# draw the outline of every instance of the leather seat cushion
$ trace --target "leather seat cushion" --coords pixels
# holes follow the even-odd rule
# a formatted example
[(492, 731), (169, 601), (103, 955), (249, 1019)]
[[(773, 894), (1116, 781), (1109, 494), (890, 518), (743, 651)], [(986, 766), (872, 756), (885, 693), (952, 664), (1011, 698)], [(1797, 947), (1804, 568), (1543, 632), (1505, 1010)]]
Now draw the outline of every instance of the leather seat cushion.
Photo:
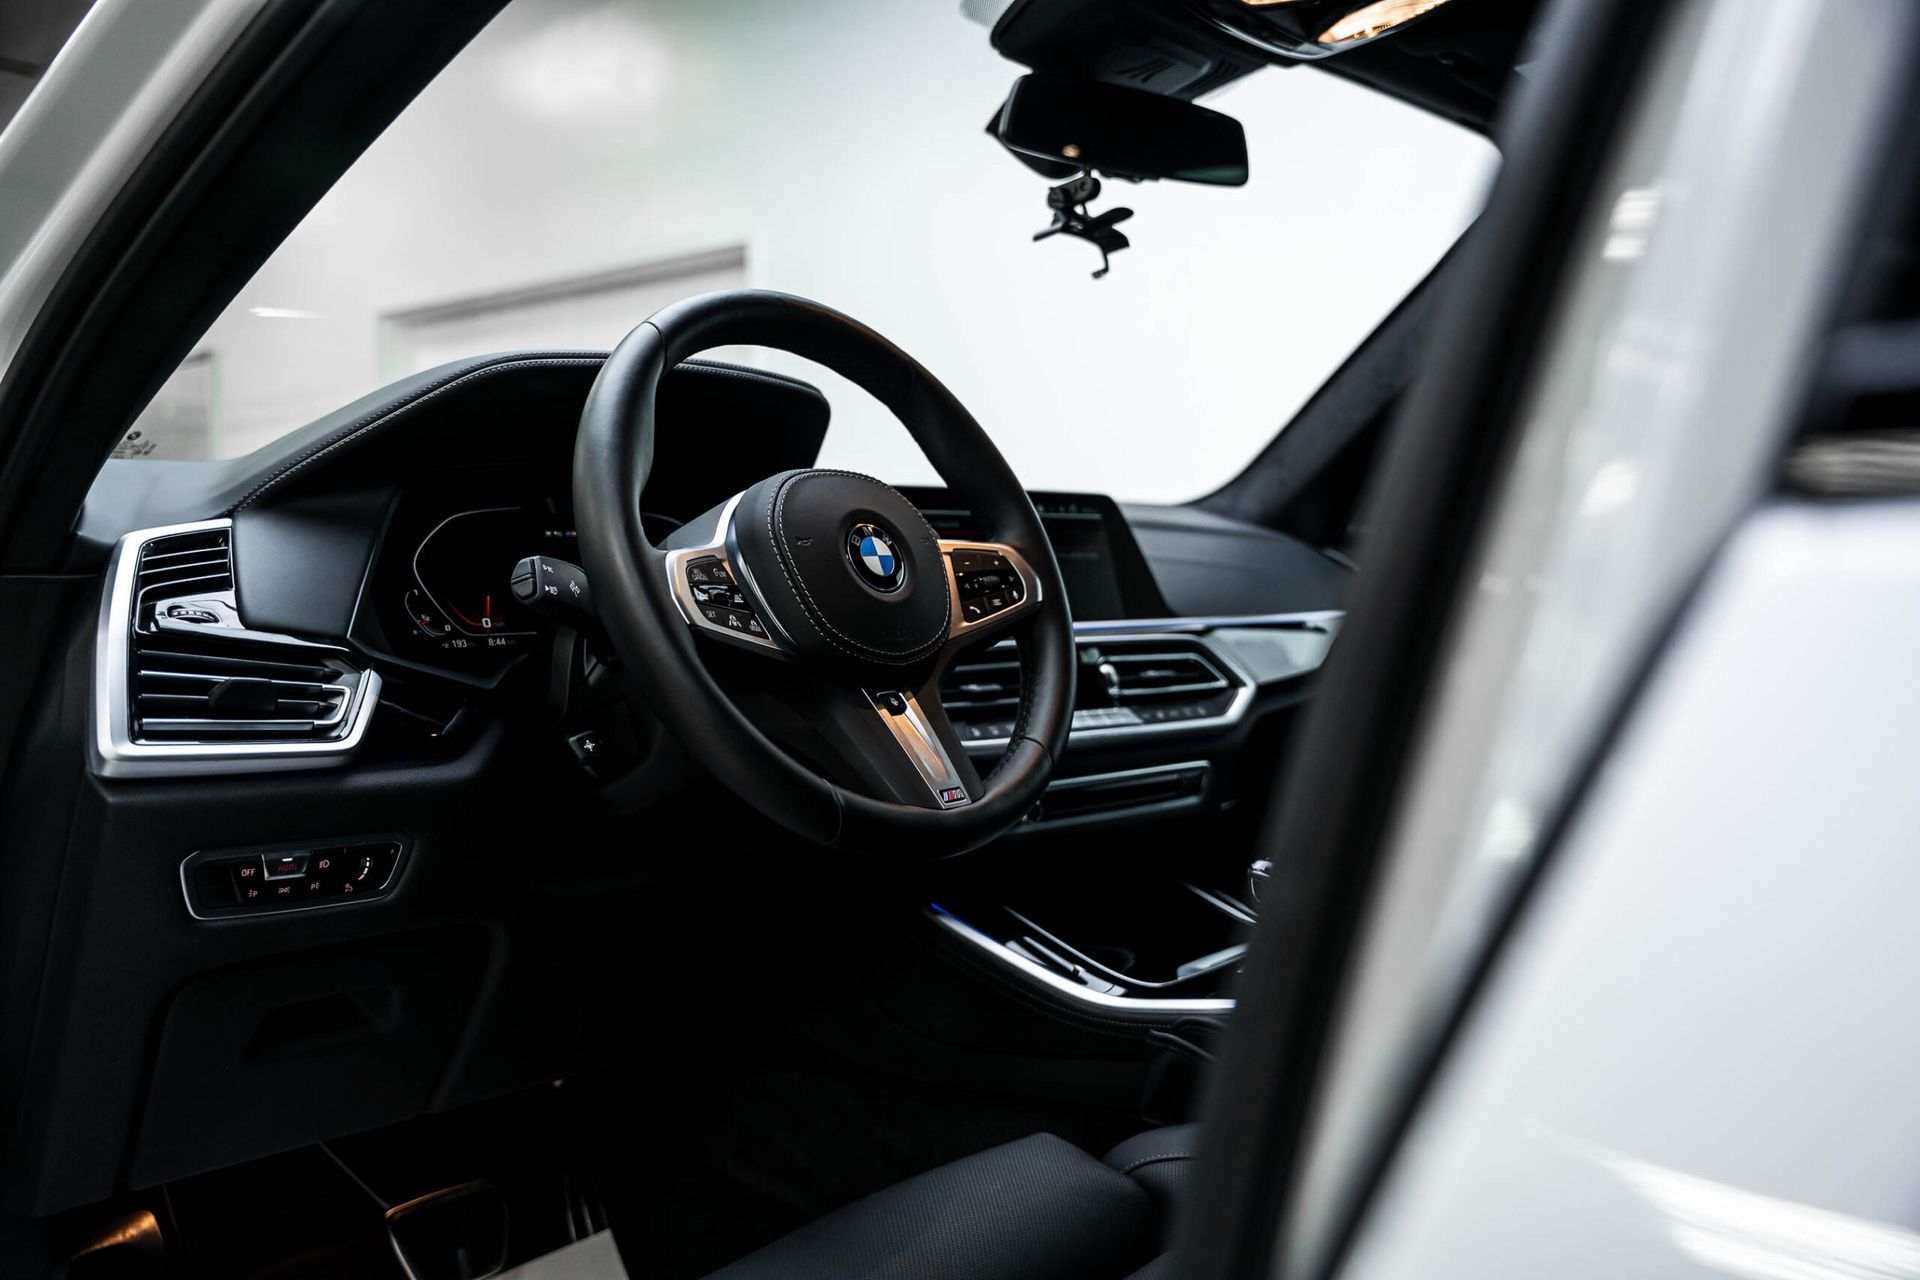
[(1104, 1157), (1107, 1165), (1129, 1176), (1150, 1194), (1167, 1224), (1173, 1223), (1188, 1195), (1199, 1131), (1197, 1123), (1150, 1130), (1120, 1143)]
[(1160, 1247), (1162, 1209), (1135, 1179), (1052, 1135), (1039, 1134), (969, 1156), (868, 1196), (714, 1273), (714, 1280), (1117, 1280), (1152, 1262)]

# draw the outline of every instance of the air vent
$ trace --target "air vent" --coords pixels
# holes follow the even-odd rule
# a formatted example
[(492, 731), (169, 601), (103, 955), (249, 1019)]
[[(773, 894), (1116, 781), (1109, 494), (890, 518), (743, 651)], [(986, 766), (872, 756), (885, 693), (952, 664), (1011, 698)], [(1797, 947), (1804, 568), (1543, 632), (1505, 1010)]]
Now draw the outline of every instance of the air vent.
[(379, 676), (353, 666), (343, 648), (248, 628), (238, 613), (230, 521), (129, 534), (117, 551), (101, 621), (96, 688), (102, 702), (95, 766), (108, 775), (313, 767), (340, 762), (358, 745), (378, 696)]
[[(1140, 637), (1080, 641), (1073, 724), (1074, 732), (1180, 728), (1192, 729), (1234, 718), (1243, 707), (1247, 684), (1233, 676), (1202, 639), (1180, 636)], [(941, 700), (962, 741), (995, 743), (1011, 734), (1020, 696), (1020, 674), (1016, 651), (1010, 645), (988, 649), (956, 662), (941, 679)]]
[(1005, 650), (989, 650), (985, 654), (956, 663), (942, 682), (942, 701), (950, 715), (976, 718), (981, 713), (1007, 712), (1009, 717), (1017, 706), (1020, 687), (1020, 672), (1017, 658)]
[(219, 527), (152, 539), (141, 547), (135, 578), (134, 616), (141, 617), (158, 601), (186, 596), (231, 594), (234, 588), (229, 528)]
[(1213, 663), (1196, 651), (1132, 653), (1121, 650), (1107, 653), (1098, 668), (1106, 681), (1107, 693), (1117, 701), (1126, 702), (1211, 693), (1228, 688), (1230, 681)]
[(344, 723), (360, 675), (339, 664), (303, 660), (300, 650), (242, 642), (212, 643), (165, 636), (138, 638), (134, 649), (133, 692), (133, 735), (136, 741), (309, 740), (337, 735)]

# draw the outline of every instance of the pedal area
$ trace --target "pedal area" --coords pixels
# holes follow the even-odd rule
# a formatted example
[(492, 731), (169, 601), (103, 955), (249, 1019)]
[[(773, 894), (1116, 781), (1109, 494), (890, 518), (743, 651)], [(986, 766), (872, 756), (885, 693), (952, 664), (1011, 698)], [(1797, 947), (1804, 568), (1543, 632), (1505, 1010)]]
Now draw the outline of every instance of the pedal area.
[(60, 1223), (54, 1253), (67, 1262), (67, 1280), (319, 1280), (347, 1276), (375, 1280), (626, 1280), (593, 1180), (575, 1167), (564, 1143), (566, 1099), (559, 1087), (546, 1094), (474, 1106), (174, 1183), (87, 1216)]

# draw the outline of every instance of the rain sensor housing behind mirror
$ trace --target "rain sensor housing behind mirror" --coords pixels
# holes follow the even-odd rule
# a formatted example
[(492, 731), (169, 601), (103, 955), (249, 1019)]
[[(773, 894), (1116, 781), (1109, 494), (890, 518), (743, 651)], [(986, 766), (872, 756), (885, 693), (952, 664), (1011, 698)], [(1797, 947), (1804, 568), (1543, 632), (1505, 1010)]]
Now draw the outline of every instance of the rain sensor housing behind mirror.
[(1248, 180), (1248, 161), (1244, 129), (1234, 118), (1178, 98), (1102, 82), (1035, 73), (1017, 79), (999, 117), (996, 135), (1012, 151), (1128, 180), (1164, 179), (1238, 187)]

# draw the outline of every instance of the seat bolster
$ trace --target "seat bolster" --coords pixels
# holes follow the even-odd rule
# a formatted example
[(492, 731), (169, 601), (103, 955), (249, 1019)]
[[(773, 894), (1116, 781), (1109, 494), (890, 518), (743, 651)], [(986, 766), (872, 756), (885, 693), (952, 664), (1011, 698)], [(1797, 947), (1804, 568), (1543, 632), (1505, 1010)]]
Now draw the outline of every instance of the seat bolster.
[(1174, 1253), (1168, 1252), (1160, 1255), (1144, 1267), (1128, 1276), (1125, 1280), (1172, 1280), (1174, 1273)]
[(1106, 1155), (1105, 1164), (1132, 1178), (1151, 1195), (1170, 1222), (1180, 1209), (1189, 1189), (1199, 1131), (1197, 1123), (1150, 1130), (1123, 1141)]
[(1152, 1199), (1138, 1183), (1053, 1135), (1039, 1134), (984, 1151), (920, 1175), (855, 1202), (716, 1272), (710, 1280), (1086, 1280), (1090, 1277), (1123, 1276), (1150, 1261), (1159, 1248), (1160, 1216)]

